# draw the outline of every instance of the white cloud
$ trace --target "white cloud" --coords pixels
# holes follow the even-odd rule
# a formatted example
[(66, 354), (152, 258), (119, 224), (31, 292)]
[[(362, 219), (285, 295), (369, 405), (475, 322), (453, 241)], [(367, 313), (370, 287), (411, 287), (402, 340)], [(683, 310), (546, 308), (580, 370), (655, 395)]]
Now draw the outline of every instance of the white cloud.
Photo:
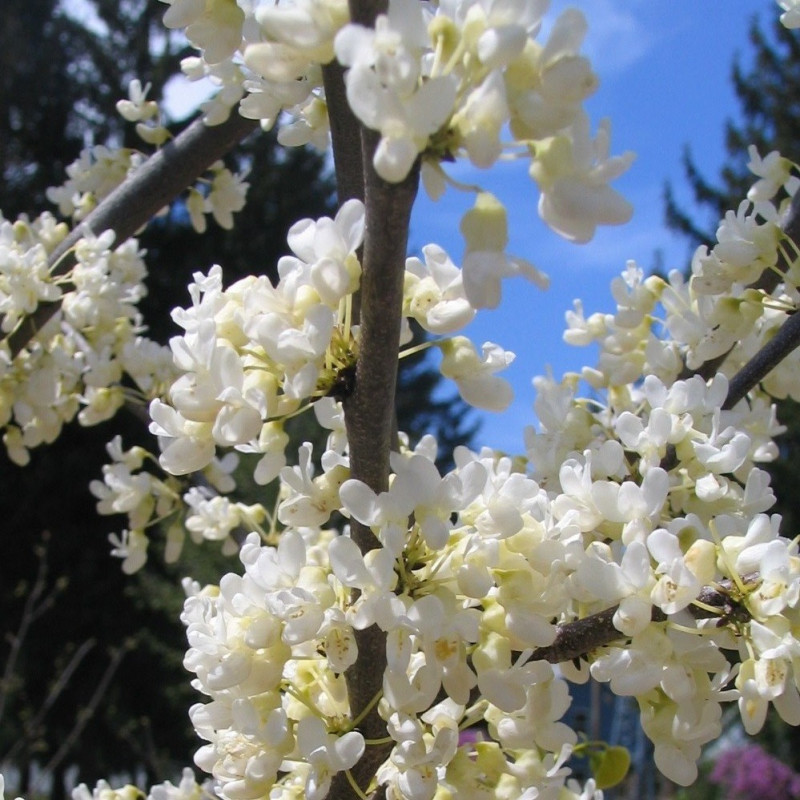
[(549, 16), (553, 20), (566, 8), (575, 7), (582, 11), (588, 20), (589, 31), (582, 51), (591, 61), (595, 70), (601, 77), (610, 77), (629, 68), (645, 56), (654, 42), (653, 32), (643, 24), (639, 10), (643, 5), (641, 0), (595, 0), (580, 2), (565, 0), (553, 0)]

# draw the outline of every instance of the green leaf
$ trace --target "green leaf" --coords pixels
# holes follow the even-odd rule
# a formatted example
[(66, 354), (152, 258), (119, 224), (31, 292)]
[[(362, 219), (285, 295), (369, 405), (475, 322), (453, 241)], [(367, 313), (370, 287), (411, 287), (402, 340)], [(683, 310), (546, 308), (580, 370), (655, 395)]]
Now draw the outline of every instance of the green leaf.
[(623, 746), (609, 746), (604, 751), (592, 755), (591, 759), (597, 788), (603, 790), (613, 787), (622, 781), (626, 776), (630, 766), (630, 752)]

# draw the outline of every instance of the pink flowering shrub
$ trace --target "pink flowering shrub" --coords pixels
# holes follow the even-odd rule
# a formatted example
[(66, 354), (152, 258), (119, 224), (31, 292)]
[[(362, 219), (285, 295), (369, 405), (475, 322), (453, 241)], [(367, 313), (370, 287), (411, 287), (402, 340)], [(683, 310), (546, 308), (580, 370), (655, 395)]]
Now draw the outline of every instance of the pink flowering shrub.
[(755, 797), (764, 800), (785, 800), (800, 797), (800, 775), (756, 744), (729, 749), (723, 752), (717, 760), (709, 776), (709, 780), (723, 788), (725, 800), (750, 800)]

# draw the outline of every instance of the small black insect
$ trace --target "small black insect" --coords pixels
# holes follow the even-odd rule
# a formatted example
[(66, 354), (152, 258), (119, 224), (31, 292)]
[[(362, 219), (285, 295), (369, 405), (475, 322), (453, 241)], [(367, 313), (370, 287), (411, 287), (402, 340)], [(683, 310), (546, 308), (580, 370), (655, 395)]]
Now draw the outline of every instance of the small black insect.
[(333, 397), (336, 401), (341, 402), (350, 397), (355, 389), (356, 379), (356, 365), (352, 364), (338, 370), (333, 382), (326, 396)]

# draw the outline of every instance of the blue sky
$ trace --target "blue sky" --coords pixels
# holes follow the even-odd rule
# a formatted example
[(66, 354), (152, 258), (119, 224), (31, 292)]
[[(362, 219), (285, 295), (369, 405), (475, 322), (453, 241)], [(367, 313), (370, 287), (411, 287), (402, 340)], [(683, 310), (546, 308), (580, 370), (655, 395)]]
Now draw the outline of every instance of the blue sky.
[[(539, 221), (536, 211), (538, 196), (524, 163), (502, 166), (488, 173), (457, 166), (453, 174), (482, 184), (507, 204), (510, 226), (509, 253), (527, 258), (550, 276), (551, 287), (546, 293), (518, 278), (505, 282), (503, 303), (496, 311), (483, 311), (466, 332), (478, 346), (489, 339), (516, 353), (516, 360), (504, 374), (515, 389), (515, 402), (505, 414), (477, 413), (484, 422), (475, 442), (511, 452), (523, 452), (522, 429), (534, 423), (532, 378), (551, 367), (556, 376), (594, 362), (593, 352), (563, 344), (564, 314), (579, 296), (587, 312), (613, 310), (608, 286), (631, 258), (648, 272), (659, 252), (665, 269), (683, 269), (690, 254), (686, 242), (666, 229), (664, 221), (663, 187), (670, 180), (682, 206), (691, 209), (691, 196), (681, 169), (681, 153), (687, 143), (703, 173), (713, 180), (724, 162), (723, 129), (725, 119), (739, 114), (730, 79), (732, 63), (737, 52), (747, 64), (751, 55), (747, 34), (751, 19), (757, 15), (766, 27), (781, 11), (773, 0), (552, 0), (549, 21), (569, 6), (581, 9), (590, 23), (584, 50), (600, 79), (600, 88), (587, 104), (594, 128), (602, 117), (612, 119), (612, 153), (632, 150), (638, 155), (629, 172), (613, 184), (635, 205), (634, 218), (625, 226), (601, 229), (590, 244), (578, 246), (565, 242)], [(417, 250), (431, 241), (441, 244), (459, 264), (464, 246), (457, 226), (464, 211), (473, 204), (473, 196), (451, 190), (436, 204), (421, 193), (412, 219), (411, 248)], [(196, 91), (186, 93), (197, 102)]]
[[(506, 166), (493, 175), (470, 172), (469, 176), (496, 193), (509, 209), (510, 253), (528, 258), (551, 277), (551, 288), (545, 293), (520, 279), (507, 280), (500, 309), (482, 312), (466, 333), (479, 345), (489, 339), (516, 353), (517, 359), (504, 374), (515, 388), (515, 402), (505, 414), (480, 413), (483, 423), (476, 442), (512, 452), (523, 452), (522, 427), (534, 423), (532, 377), (551, 367), (556, 375), (594, 361), (592, 351), (563, 345), (564, 314), (576, 296), (583, 299), (586, 312), (613, 310), (608, 285), (631, 257), (647, 272), (660, 251), (665, 269), (684, 268), (689, 253), (686, 242), (668, 231), (664, 224), (663, 186), (669, 179), (680, 201), (691, 209), (690, 196), (681, 168), (681, 152), (687, 143), (704, 174), (713, 179), (724, 162), (723, 127), (725, 119), (739, 115), (729, 78), (736, 53), (748, 64), (751, 53), (747, 35), (751, 19), (757, 14), (765, 26), (781, 11), (773, 0), (594, 0), (570, 3), (552, 0), (551, 17), (570, 6), (581, 8), (589, 21), (589, 33), (582, 52), (590, 57), (601, 84), (587, 106), (594, 125), (605, 115), (612, 120), (612, 153), (634, 150), (638, 155), (629, 172), (613, 185), (635, 205), (634, 219), (626, 226), (602, 229), (590, 244), (577, 246), (564, 241), (541, 224), (536, 213), (537, 194), (523, 163)], [(417, 248), (431, 241), (443, 245), (458, 264), (463, 247), (457, 224), (473, 197), (450, 190), (438, 204), (421, 195), (412, 220), (411, 243)]]

